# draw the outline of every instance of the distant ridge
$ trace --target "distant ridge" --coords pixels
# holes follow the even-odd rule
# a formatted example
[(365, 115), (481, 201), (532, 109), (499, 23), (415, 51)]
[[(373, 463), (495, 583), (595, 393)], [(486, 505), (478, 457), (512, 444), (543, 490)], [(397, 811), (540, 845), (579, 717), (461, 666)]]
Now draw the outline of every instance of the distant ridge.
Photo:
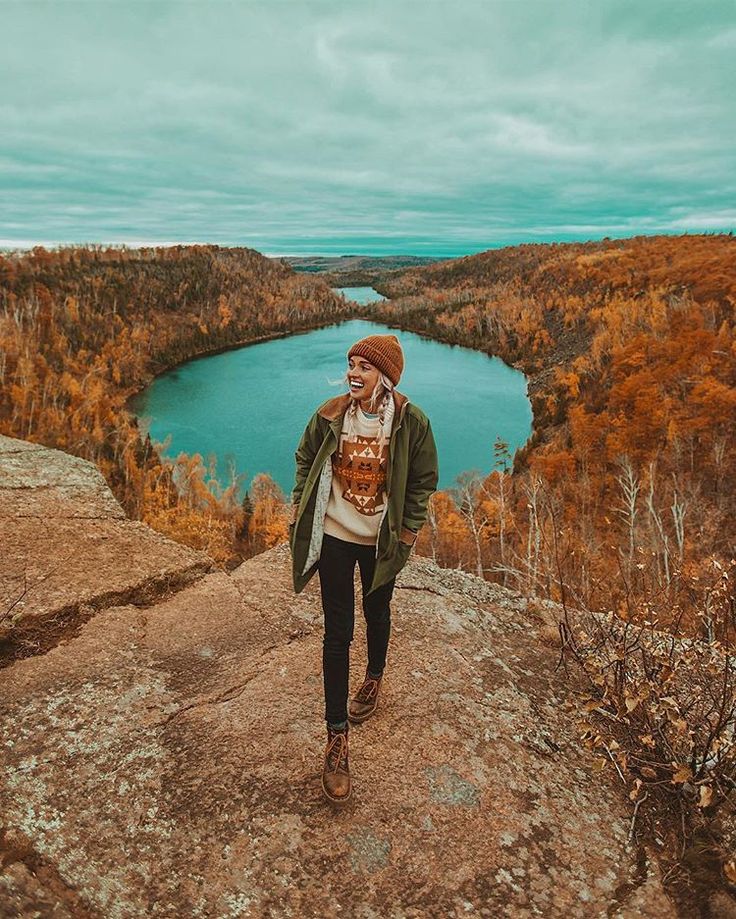
[(305, 273), (318, 273), (326, 276), (325, 280), (334, 286), (350, 286), (371, 285), (390, 272), (426, 267), (445, 260), (438, 257), (428, 257), (408, 255), (374, 256), (352, 254), (334, 257), (320, 256), (289, 256), (278, 259), (296, 272)]

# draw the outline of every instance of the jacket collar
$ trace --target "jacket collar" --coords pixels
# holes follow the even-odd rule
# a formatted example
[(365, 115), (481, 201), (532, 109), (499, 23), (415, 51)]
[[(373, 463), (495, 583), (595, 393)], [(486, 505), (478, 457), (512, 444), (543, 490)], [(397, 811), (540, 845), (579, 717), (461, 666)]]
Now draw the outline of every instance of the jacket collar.
[[(345, 393), (334, 397), (326, 402), (318, 409), (318, 413), (329, 421), (332, 422), (342, 417), (347, 409), (352, 399), (350, 393)], [(401, 419), (406, 405), (409, 401), (407, 396), (395, 389), (394, 388), (393, 393), (395, 409), (395, 417), (397, 421)]]

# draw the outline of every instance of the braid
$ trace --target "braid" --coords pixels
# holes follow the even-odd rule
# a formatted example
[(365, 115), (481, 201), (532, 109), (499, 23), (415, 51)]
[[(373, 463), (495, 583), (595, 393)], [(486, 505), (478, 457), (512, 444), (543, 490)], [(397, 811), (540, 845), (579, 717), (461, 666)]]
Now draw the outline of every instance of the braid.
[(379, 421), (382, 428), (385, 422), (385, 417), (390, 393), (387, 391), (384, 393), (378, 408)]
[(347, 425), (347, 441), (355, 441), (357, 436), (356, 429), (355, 420), (357, 416), (357, 410), (358, 404), (357, 400), (351, 400), (348, 410)]
[(394, 408), (393, 395), (393, 386), (390, 380), (383, 373), (380, 378), (384, 388), (384, 393), (378, 410), (380, 427), (379, 447), (383, 448), (390, 436), (390, 432), (393, 421)]

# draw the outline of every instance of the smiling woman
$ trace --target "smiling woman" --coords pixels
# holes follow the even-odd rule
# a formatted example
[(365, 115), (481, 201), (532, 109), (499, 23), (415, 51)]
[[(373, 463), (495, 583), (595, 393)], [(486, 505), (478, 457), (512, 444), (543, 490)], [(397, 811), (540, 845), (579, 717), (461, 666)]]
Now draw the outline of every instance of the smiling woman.
[[(360, 723), (375, 712), (386, 659), (390, 633), (390, 604), (396, 576), (407, 562), (418, 532), (426, 520), (428, 500), (437, 488), (439, 476), (437, 453), (430, 422), (422, 410), (396, 389), (404, 366), (403, 349), (395, 334), (366, 336), (349, 348), (345, 380), (350, 390), (321, 404), (308, 423), (296, 451), (296, 470), (290, 538), (295, 592), (300, 592), (315, 572), (319, 571), (324, 623), (323, 658), (325, 708), (328, 736), (321, 781), (325, 797), (334, 802), (345, 802), (352, 793), (348, 759), (348, 720)], [(354, 573), (356, 561), (360, 571), (364, 617), (367, 629), (368, 665), (362, 682), (348, 709), (349, 649), (354, 630)]]

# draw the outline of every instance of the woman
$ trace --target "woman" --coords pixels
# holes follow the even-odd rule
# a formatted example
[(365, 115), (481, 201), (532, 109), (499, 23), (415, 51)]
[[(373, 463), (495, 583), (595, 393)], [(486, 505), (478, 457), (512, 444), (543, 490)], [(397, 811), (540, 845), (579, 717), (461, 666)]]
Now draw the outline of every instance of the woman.
[[(356, 342), (348, 352), (347, 393), (325, 401), (309, 420), (295, 454), (296, 472), (289, 540), (292, 555), (294, 590), (299, 594), (318, 569), (324, 618), (323, 663), (327, 740), (322, 779), (323, 792), (330, 801), (343, 802), (352, 794), (348, 760), (348, 721), (362, 722), (375, 711), (390, 637), (390, 603), (396, 576), (408, 560), (411, 549), (426, 518), (428, 501), (438, 482), (437, 454), (429, 419), (396, 388), (404, 366), (403, 352), (396, 335), (370, 335)], [(368, 664), (362, 685), (348, 707), (349, 648), (354, 630), (354, 573), (356, 561), (359, 566), (367, 631)]]

